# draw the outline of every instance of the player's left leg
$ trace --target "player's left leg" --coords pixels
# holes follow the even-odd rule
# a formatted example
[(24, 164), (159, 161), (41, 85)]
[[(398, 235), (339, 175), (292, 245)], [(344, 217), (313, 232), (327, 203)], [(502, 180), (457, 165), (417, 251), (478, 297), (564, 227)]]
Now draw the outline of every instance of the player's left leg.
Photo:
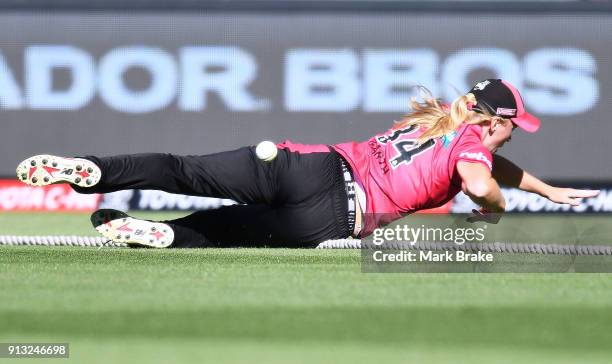
[[(273, 163), (263, 165), (261, 172), (264, 176), (259, 177), (269, 182), (273, 192), (271, 200), (249, 205), (238, 205), (223, 207), (215, 210), (201, 211), (180, 219), (162, 222), (172, 230), (173, 238), (172, 246), (180, 247), (195, 246), (230, 246), (313, 247), (325, 240), (349, 237), (350, 233), (347, 187), (340, 157), (335, 152), (301, 154), (281, 150), (278, 157)], [(159, 246), (156, 239), (161, 238), (158, 225), (153, 232), (151, 222), (128, 220), (124, 217), (113, 221), (98, 229), (111, 240), (149, 246)], [(139, 237), (146, 232), (148, 239), (144, 240)], [(228, 183), (244, 183), (249, 181), (228, 181)], [(150, 243), (152, 233), (155, 233), (155, 239)], [(138, 241), (132, 241), (137, 235)], [(129, 238), (125, 235), (129, 232)]]
[(92, 215), (92, 222), (98, 231), (110, 240), (139, 246), (184, 248), (189, 247), (316, 247), (320, 242), (330, 239), (346, 238), (350, 235), (348, 217), (346, 192), (340, 186), (326, 189), (315, 195), (299, 203), (278, 207), (273, 207), (265, 204), (228, 206), (217, 209), (197, 212), (179, 219), (160, 222), (153, 222), (132, 218), (120, 212), (112, 210), (100, 210)]
[(92, 214), (91, 219), (92, 224), (97, 231), (110, 240), (119, 243), (126, 243), (132, 246), (141, 246), (157, 248), (165, 248), (171, 245), (175, 240), (173, 229), (168, 225), (163, 223), (134, 218), (123, 212), (117, 210), (105, 209), (96, 211)]
[(180, 219), (165, 222), (175, 231), (175, 242), (172, 247), (265, 247), (312, 248), (317, 246), (320, 242), (331, 239), (347, 238), (349, 234), (347, 215), (335, 209), (326, 203), (324, 208), (318, 208), (314, 206), (288, 207), (272, 208), (265, 205), (240, 205), (224, 207), (218, 210), (200, 211)]

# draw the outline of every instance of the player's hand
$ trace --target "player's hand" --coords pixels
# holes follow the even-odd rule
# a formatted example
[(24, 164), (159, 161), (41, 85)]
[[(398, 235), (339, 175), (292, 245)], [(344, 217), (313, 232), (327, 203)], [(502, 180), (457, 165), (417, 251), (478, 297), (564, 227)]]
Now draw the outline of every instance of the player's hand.
[(547, 198), (553, 202), (564, 204), (569, 204), (573, 206), (577, 206), (581, 203), (583, 198), (596, 197), (600, 192), (600, 190), (583, 190), (570, 188), (566, 188), (552, 187), (547, 194)]
[(502, 214), (501, 212), (491, 212), (486, 209), (482, 208), (480, 210), (474, 209), (472, 211), (473, 215), (466, 218), (466, 221), (472, 223), (479, 222), (479, 221), (493, 224), (497, 224), (501, 218)]

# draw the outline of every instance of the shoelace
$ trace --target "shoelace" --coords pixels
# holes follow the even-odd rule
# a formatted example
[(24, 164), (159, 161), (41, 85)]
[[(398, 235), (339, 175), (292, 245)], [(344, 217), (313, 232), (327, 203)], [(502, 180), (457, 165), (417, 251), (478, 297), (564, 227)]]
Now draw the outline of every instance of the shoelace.
[(98, 248), (97, 250), (101, 250), (102, 248), (107, 246), (110, 247), (114, 247), (114, 243), (111, 239), (107, 239), (109, 240), (104, 241)]

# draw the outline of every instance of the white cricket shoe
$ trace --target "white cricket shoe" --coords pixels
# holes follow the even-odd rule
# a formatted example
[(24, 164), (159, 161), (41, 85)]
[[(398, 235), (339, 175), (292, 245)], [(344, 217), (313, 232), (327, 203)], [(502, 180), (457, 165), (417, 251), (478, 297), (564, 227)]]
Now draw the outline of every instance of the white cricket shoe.
[(99, 167), (94, 163), (86, 159), (76, 158), (67, 158), (50, 155), (36, 155), (21, 162), (16, 169), (17, 178), (24, 183), (34, 186), (43, 186), (58, 183), (69, 183), (83, 187), (90, 187), (96, 185), (99, 181), (101, 177), (101, 172)]
[(105, 212), (96, 211), (92, 216), (92, 222), (99, 233), (110, 240), (117, 243), (124, 243), (133, 246), (141, 246), (155, 248), (166, 248), (170, 246), (174, 239), (174, 232), (170, 226), (164, 223), (144, 220), (131, 217), (124, 213), (114, 210), (110, 210), (123, 215), (123, 217), (107, 221), (96, 226), (98, 219), (94, 220), (94, 215), (102, 216), (107, 215), (109, 210)]

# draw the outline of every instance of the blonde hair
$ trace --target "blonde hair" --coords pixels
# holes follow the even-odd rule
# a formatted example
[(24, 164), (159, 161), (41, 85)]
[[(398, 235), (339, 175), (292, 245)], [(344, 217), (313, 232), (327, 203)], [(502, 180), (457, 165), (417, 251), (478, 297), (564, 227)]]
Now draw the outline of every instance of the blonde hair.
[(477, 105), (476, 97), (471, 93), (461, 96), (454, 100), (450, 106), (442, 104), (441, 100), (433, 97), (430, 91), (423, 87), (419, 87), (423, 98), (425, 102), (418, 102), (416, 97), (412, 97), (410, 103), (412, 111), (394, 124), (394, 129), (398, 129), (410, 126), (416, 126), (421, 128), (425, 128), (425, 132), (416, 139), (420, 145), (428, 140), (441, 137), (457, 129), (462, 123), (479, 124), (491, 120), (490, 114), (482, 114), (471, 112), (467, 104)]

